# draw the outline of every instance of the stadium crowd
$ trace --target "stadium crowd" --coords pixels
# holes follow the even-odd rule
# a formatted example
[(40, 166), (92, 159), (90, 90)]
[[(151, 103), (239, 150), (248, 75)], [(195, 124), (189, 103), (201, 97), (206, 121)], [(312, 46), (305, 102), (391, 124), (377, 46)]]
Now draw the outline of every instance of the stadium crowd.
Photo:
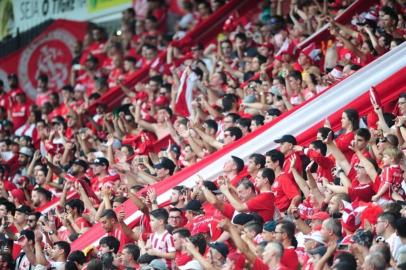
[[(8, 75), (9, 92), (4, 91), (5, 82), (0, 81), (0, 269), (160, 269), (291, 269), (355, 269), (406, 269), (406, 195), (404, 187), (406, 126), (406, 93), (400, 95), (395, 108), (382, 108), (378, 102), (372, 102), (369, 115), (360, 115), (354, 108), (343, 111), (340, 130), (332, 130), (328, 119), (309, 145), (299, 145), (294, 136), (287, 134), (275, 141), (280, 146), (265, 153), (252, 153), (246, 162), (234, 155), (224, 164), (221, 176), (213, 181), (200, 176), (193, 188), (174, 186), (168, 203), (158, 205), (156, 191), (148, 185), (162, 181), (264, 125), (329, 88), (403, 42), (406, 38), (405, 1), (382, 0), (356, 16), (346, 25), (332, 19), (354, 1), (282, 0), (263, 1), (244, 16), (230, 15), (216, 39), (208, 44), (191, 43), (181, 47), (183, 37), (228, 2), (221, 0), (183, 2), (184, 15), (175, 23), (167, 24), (168, 8), (162, 0), (136, 1), (135, 7), (123, 11), (121, 28), (109, 36), (99, 27), (94, 28), (76, 45), (69, 83), (60, 89), (49, 89), (46, 74), (38, 75), (36, 100), (30, 101), (20, 86), (16, 74)], [(70, 244), (77, 239), (99, 222), (106, 234), (97, 245), (83, 250), (71, 250)], [(331, 36), (328, 41), (298, 49), (299, 43), (328, 23)], [(117, 87), (124, 93), (120, 106), (111, 108), (99, 98)], [(142, 213), (142, 217), (126, 225), (123, 203), (130, 199)], [(149, 68), (148, 81), (128, 84), (132, 77), (142, 68)], [(43, 211), (57, 197), (57, 206)], [(166, 58), (162, 61), (158, 55), (166, 49)], [(191, 99), (181, 97), (189, 91)]]

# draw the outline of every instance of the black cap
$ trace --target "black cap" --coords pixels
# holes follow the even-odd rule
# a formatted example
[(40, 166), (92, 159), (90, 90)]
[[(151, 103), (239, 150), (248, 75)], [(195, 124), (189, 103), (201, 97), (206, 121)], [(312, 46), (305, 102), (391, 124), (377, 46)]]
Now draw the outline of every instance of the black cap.
[(72, 163), (80, 166), (84, 168), (84, 170), (87, 170), (88, 169), (88, 165), (86, 161), (79, 159), (76, 160)]
[(92, 164), (96, 165), (105, 166), (109, 166), (109, 162), (106, 158), (102, 157), (98, 158), (96, 158), (93, 162)]
[(231, 156), (231, 159), (232, 157), (234, 163), (235, 163), (237, 168), (237, 172), (240, 172), (244, 167), (244, 161), (240, 158), (235, 156)]
[(25, 205), (22, 205), (15, 210), (16, 211), (23, 213), (27, 215), (32, 212), (32, 210), (29, 206)]
[(229, 252), (228, 246), (225, 244), (221, 242), (213, 242), (215, 243), (211, 243), (210, 242), (209, 247), (216, 249), (224, 258), (226, 258)]
[(279, 116), (281, 115), (281, 111), (275, 108), (272, 108), (268, 110), (267, 113), (268, 115), (273, 116)]
[(20, 238), (21, 236), (25, 236), (27, 239), (28, 240), (34, 241), (35, 239), (35, 235), (34, 231), (30, 230), (29, 230), (23, 229), (25, 230), (21, 230), (20, 234)]
[(214, 182), (210, 181), (206, 181), (208, 180), (204, 181), (203, 180), (203, 185), (209, 190), (213, 193), (216, 194), (221, 194), (221, 192), (218, 188)]
[(202, 205), (200, 201), (198, 200), (192, 200), (188, 202), (184, 209), (184, 210), (188, 210), (197, 212), (201, 210), (202, 210)]
[(294, 136), (287, 134), (288, 135), (284, 135), (279, 139), (275, 140), (276, 143), (282, 143), (287, 142), (292, 144), (295, 145), (297, 144), (296, 138)]
[(277, 222), (272, 220), (270, 221), (269, 221), (263, 225), (263, 230), (267, 231), (268, 232), (274, 232), (276, 228)]
[(236, 215), (235, 215), (232, 221), (235, 224), (239, 225), (243, 225), (253, 220), (254, 220), (254, 216), (250, 214), (246, 213), (240, 213)]
[(174, 171), (176, 166), (173, 162), (173, 161), (168, 158), (164, 157), (162, 157), (159, 163), (154, 166), (156, 169), (160, 169), (162, 168), (166, 169), (170, 171), (170, 175), (172, 175)]
[(178, 157), (179, 157), (181, 153), (181, 151), (180, 147), (176, 144), (172, 144), (170, 150), (171, 151), (175, 153), (177, 158)]

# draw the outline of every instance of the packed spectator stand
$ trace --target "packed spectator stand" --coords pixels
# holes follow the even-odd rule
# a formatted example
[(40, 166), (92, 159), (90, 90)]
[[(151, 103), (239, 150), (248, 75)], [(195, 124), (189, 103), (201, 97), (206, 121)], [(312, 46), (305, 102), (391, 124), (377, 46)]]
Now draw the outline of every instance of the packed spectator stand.
[(49, 89), (46, 74), (38, 75), (36, 100), (30, 100), (19, 86), (19, 79), (14, 73), (8, 76), (9, 92), (4, 92), (4, 82), (0, 81), (0, 176), (0, 269), (346, 269), (406, 269), (406, 197), (404, 148), (406, 137), (406, 94), (405, 41), (406, 35), (405, 14), (406, 2), (401, 0), (361, 1), (276, 0), (268, 1), (184, 1), (184, 15), (174, 24), (168, 25), (165, 0), (136, 1), (135, 7), (123, 11), (121, 28), (109, 36), (99, 27), (92, 28), (77, 45), (68, 84), (59, 89)]

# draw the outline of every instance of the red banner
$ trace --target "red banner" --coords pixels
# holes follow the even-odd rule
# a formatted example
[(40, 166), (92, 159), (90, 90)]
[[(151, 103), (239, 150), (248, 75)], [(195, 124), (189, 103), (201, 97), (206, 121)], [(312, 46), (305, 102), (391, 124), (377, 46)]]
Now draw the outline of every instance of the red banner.
[[(71, 62), (73, 58), (73, 49), (78, 40), (82, 40), (87, 30), (88, 22), (77, 22), (65, 20), (57, 20), (47, 28), (27, 46), (1, 59), (0, 60), (0, 79), (7, 83), (7, 74), (14, 73), (18, 76), (21, 88), (26, 92), (28, 97), (35, 100), (36, 94), (36, 77), (40, 74), (46, 74), (49, 79), (49, 87), (52, 89), (59, 89), (68, 82)], [(6, 90), (8, 89), (8, 85), (6, 85)]]

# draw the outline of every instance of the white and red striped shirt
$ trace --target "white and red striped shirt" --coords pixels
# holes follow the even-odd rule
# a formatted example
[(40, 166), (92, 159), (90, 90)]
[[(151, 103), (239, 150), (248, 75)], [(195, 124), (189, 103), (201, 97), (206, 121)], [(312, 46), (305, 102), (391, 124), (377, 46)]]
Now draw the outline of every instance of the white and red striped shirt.
[[(176, 252), (176, 249), (175, 249), (173, 236), (166, 230), (164, 232), (160, 234), (156, 232), (155, 232), (151, 234), (149, 239), (150, 243), (150, 246), (154, 249), (161, 251), (159, 252), (167, 253)], [(166, 259), (166, 263), (168, 267), (168, 269), (173, 269), (174, 267), (174, 260), (170, 260)]]

